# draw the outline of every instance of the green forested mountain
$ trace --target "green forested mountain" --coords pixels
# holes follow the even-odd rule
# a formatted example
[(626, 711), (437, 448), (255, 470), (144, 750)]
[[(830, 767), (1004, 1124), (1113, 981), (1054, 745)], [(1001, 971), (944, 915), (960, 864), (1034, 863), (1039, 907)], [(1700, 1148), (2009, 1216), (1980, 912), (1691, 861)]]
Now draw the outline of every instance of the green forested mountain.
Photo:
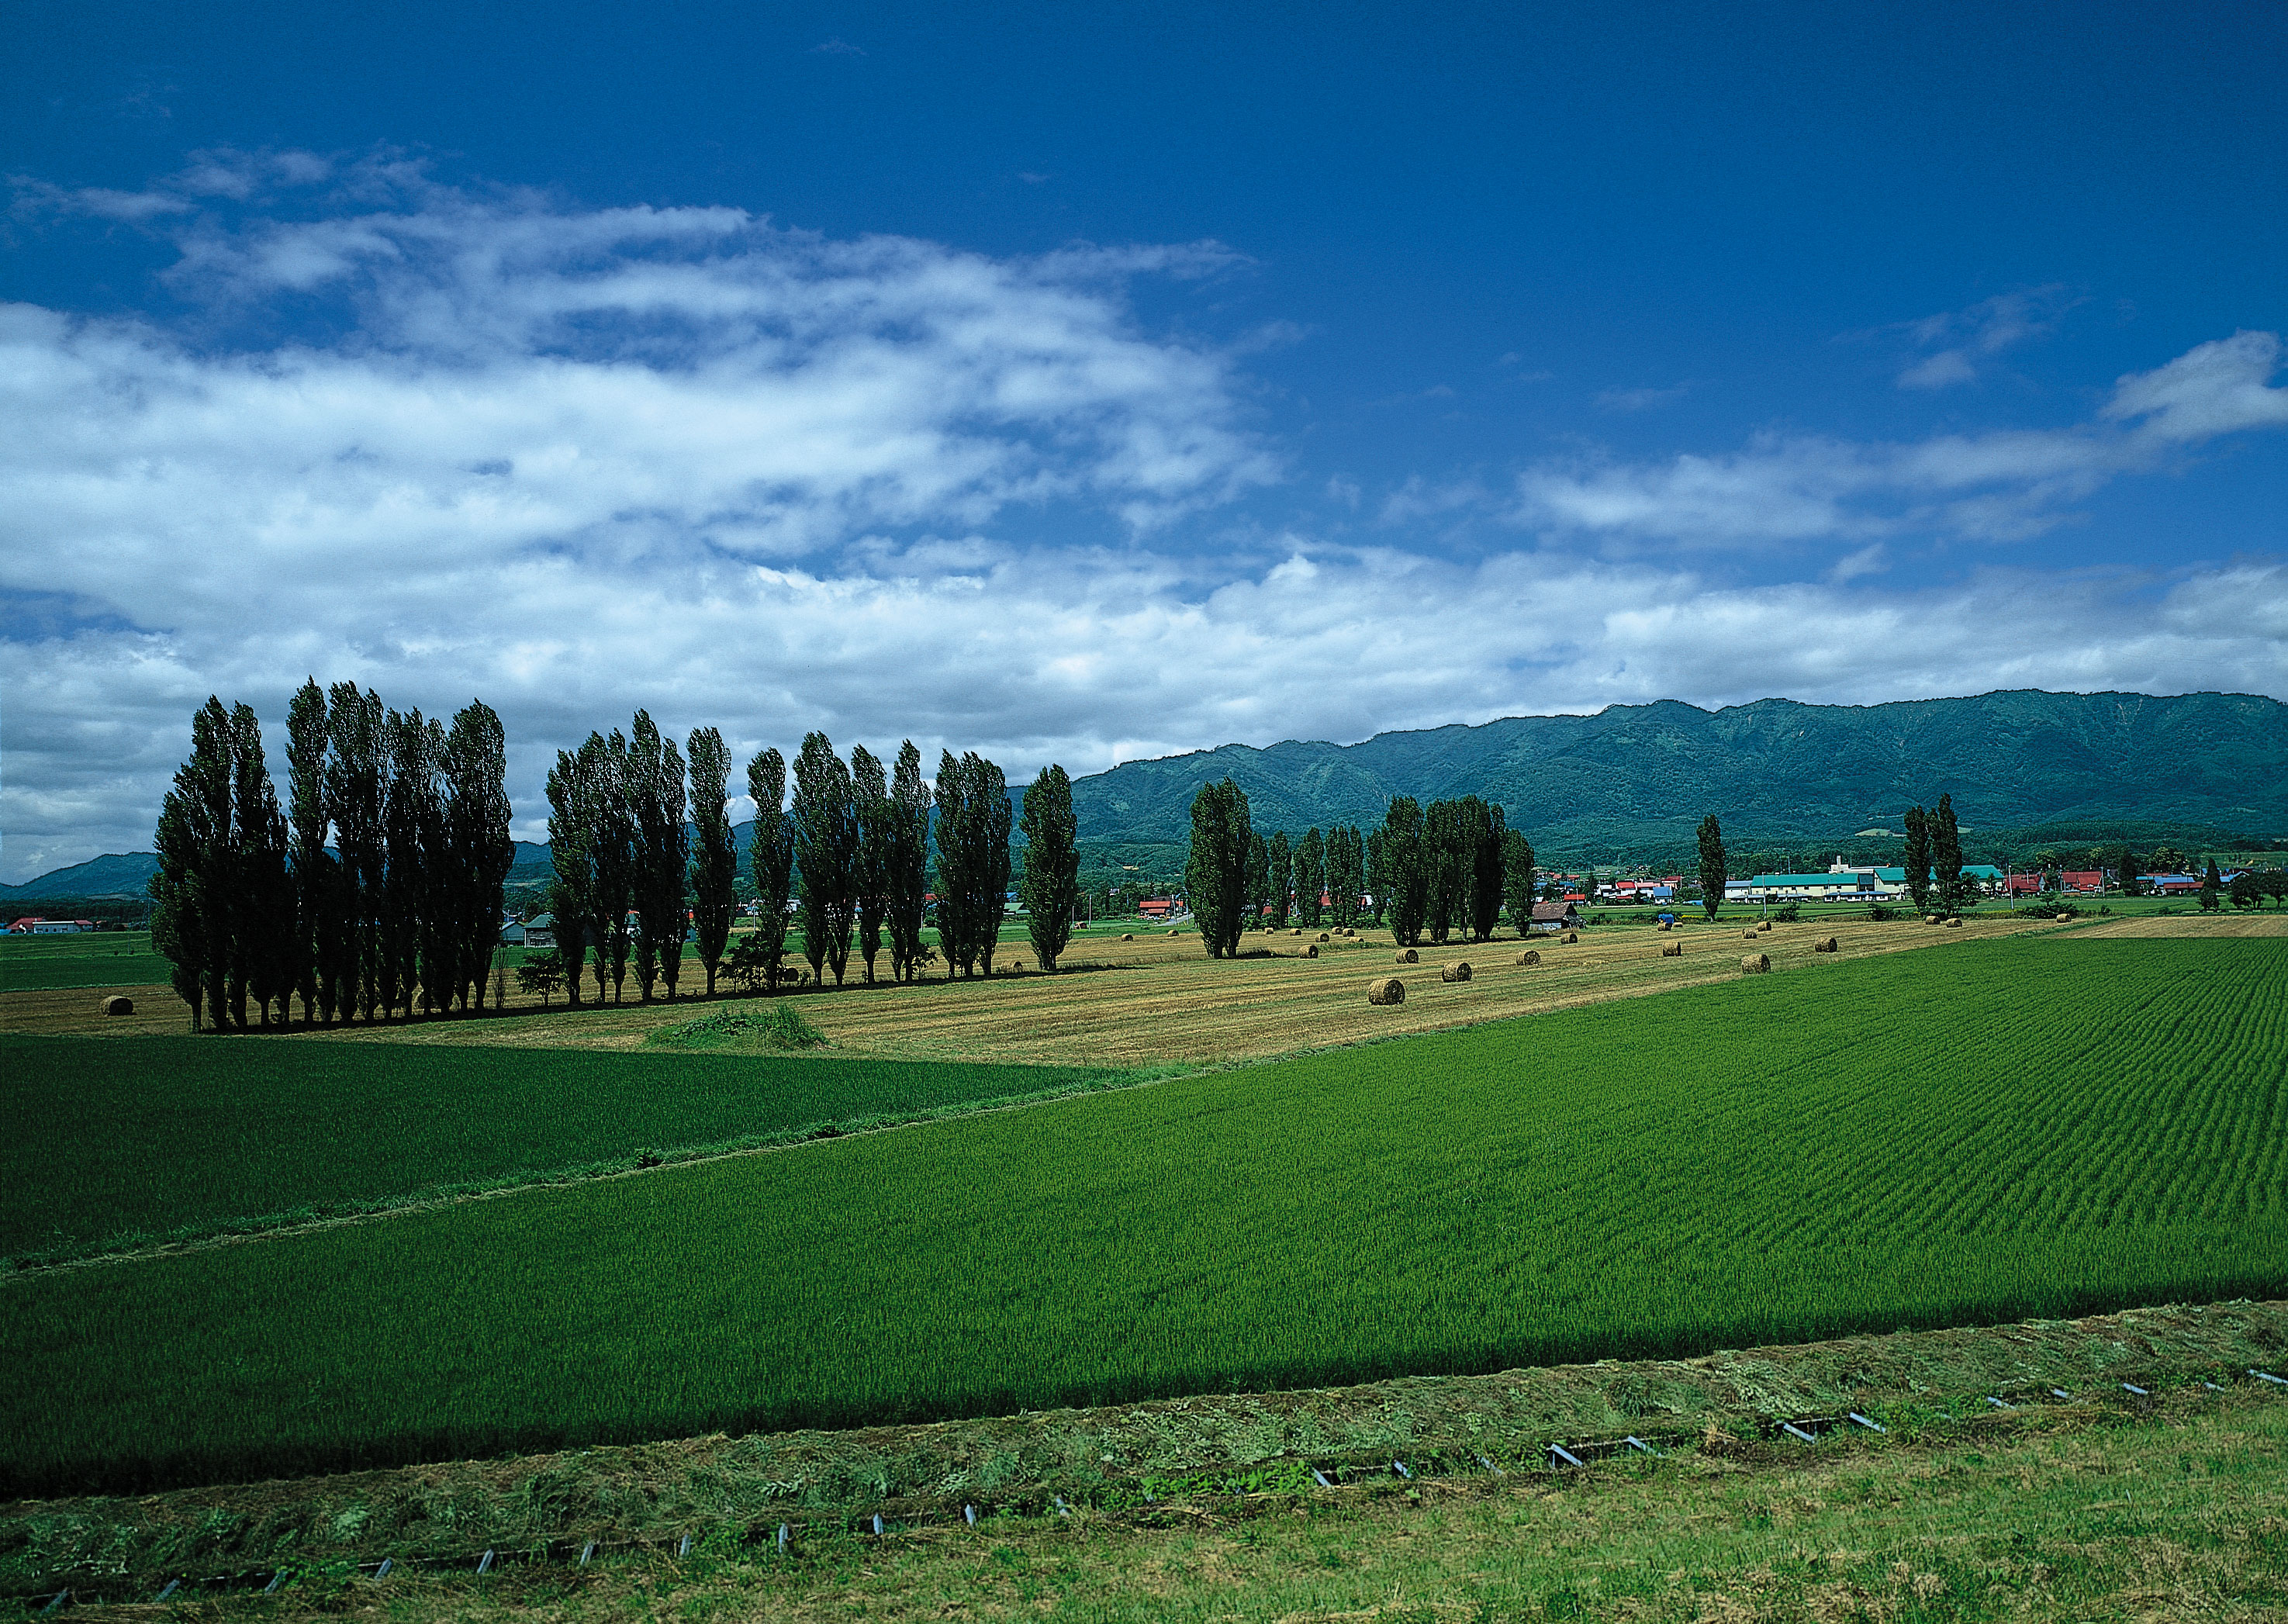
[(2264, 836), (2288, 831), (2288, 705), (2256, 695), (2201, 693), (2173, 697), (2018, 691), (1863, 707), (1815, 706), (1773, 699), (1710, 712), (1677, 701), (1610, 707), (1593, 716), (1526, 717), (1378, 736), (1351, 746), (1288, 741), (1260, 749), (1240, 745), (1125, 764), (1073, 783), (1083, 836), (1096, 840), (1182, 841), (1199, 785), (1228, 773), (1248, 795), (1254, 823), (1266, 828), (1377, 822), (1394, 793), (1427, 799), (1475, 793), (1503, 804), (1512, 822), (1549, 849), (1596, 855), (1689, 844), (1696, 820), (1713, 812), (1733, 841), (1841, 838), (1867, 828), (1899, 828), (1903, 808), (1950, 792), (1966, 828), (2123, 821), (2202, 825)]

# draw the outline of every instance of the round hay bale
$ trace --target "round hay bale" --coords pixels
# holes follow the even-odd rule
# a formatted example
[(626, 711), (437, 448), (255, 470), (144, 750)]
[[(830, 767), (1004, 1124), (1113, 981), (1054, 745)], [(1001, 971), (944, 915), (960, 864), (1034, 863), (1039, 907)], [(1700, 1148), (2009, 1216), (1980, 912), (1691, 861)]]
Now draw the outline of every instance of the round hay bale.
[(1657, 930), (1662, 932), (1669, 932), (1672, 927), (1672, 923), (1667, 921), (1658, 921), (1657, 925)]
[(1963, 922), (1959, 917), (1949, 917), (1944, 921), (1945, 928), (1958, 928), (1962, 925)]
[(1838, 939), (1831, 936), (1815, 943), (1814, 949), (1815, 953), (1833, 954), (1839, 951)]
[(2070, 913), (2062, 912), (2054, 915), (2055, 922), (2062, 923), (2069, 923), (2075, 919), (2076, 915)]
[(1133, 932), (1124, 932), (1121, 936), (1119, 939), (1123, 941), (1131, 941), (1134, 939)]
[(1300, 950), (1298, 956), (1307, 959), (1316, 959), (1319, 955), (1317, 944), (1306, 944)]
[(1682, 956), (1682, 943), (1674, 943), (1662, 947), (1660, 952), (1662, 957)]
[(1295, 927), (1289, 930), (1288, 934), (1291, 936), (1299, 936), (1301, 934), (1299, 927)]
[(1166, 932), (1166, 936), (1172, 937), (1180, 934), (1180, 931), (1174, 928), (1170, 928)]
[(1752, 941), (1756, 939), (1758, 932), (1752, 930), (1744, 932), (1744, 939)]
[(1394, 976), (1370, 979), (1368, 989), (1368, 1002), (1374, 1006), (1394, 1006), (1404, 1002), (1404, 987), (1402, 982)]
[(1520, 966), (1535, 966), (1540, 964), (1541, 957), (1537, 950), (1528, 950), (1517, 955), (1515, 963)]
[(1945, 923), (1943, 915), (1933, 914), (1926, 916), (1926, 923), (1932, 925), (1940, 925)]
[(1009, 969), (1012, 973), (1021, 972), (1025, 967), (1025, 961), (1021, 955), (1010, 959)]
[(1322, 943), (1330, 943), (1332, 939), (1329, 933), (1322, 931), (1317, 937), (1317, 940)]
[(1419, 962), (1418, 950), (1411, 948), (1403, 948), (1396, 954), (1394, 963), (1401, 964), (1414, 964)]
[(1466, 962), (1458, 962), (1441, 967), (1440, 975), (1442, 982), (1453, 983), (1468, 983), (1472, 978), (1472, 966)]
[(1566, 944), (1576, 944), (1578, 939), (1577, 932), (1572, 931), (1566, 931), (1560, 939)]
[(1768, 933), (1772, 927), (1769, 921), (1766, 920), (1759, 923), (1757, 930), (1759, 933)]
[(123, 995), (114, 995), (105, 999), (102, 1005), (102, 1013), (107, 1017), (122, 1017), (134, 1014), (134, 1006), (131, 998)]
[(1770, 969), (1769, 955), (1759, 953), (1742, 956), (1741, 968), (1744, 974), (1756, 974), (1768, 973)]

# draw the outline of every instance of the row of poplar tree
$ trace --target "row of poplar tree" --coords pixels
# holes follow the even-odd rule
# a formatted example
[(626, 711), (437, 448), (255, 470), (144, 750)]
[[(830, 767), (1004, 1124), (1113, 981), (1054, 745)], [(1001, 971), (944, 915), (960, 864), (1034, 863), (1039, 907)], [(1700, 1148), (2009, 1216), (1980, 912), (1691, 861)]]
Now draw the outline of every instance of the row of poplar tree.
[(1505, 903), (1521, 930), (1531, 916), (1536, 881), (1536, 852), (1521, 832), (1506, 828), (1503, 808), (1474, 796), (1432, 802), (1426, 811), (1413, 797), (1393, 796), (1381, 826), (1363, 834), (1356, 826), (1310, 830), (1295, 843), (1282, 830), (1267, 837), (1253, 829), (1246, 796), (1229, 777), (1203, 787), (1192, 804), (1190, 845), (1185, 870), (1187, 900), (1211, 957), (1234, 957), (1249, 922), (1283, 929), (1291, 914), (1299, 926), (1350, 928), (1362, 920), (1391, 929), (1400, 945), (1490, 939)]
[[(758, 924), (729, 948), (738, 866), (727, 808), (731, 757), (717, 728), (690, 733), (683, 753), (640, 710), (630, 735), (592, 733), (577, 749), (560, 752), (547, 781), (557, 963), (575, 1004), (592, 955), (597, 997), (619, 1001), (632, 963), (643, 997), (676, 996), (687, 936), (713, 994), (721, 971), (769, 990), (794, 974), (785, 964), (790, 924), (798, 925), (813, 981), (842, 984), (854, 947), (870, 984), (886, 944), (892, 978), (910, 982), (935, 955), (963, 978), (991, 974), (1010, 887), (1013, 810), (1003, 770), (975, 753), (942, 752), (934, 783), (924, 780), (918, 747), (905, 741), (890, 768), (861, 745), (844, 762), (824, 733), (808, 733), (792, 764), (768, 748), (745, 764), (746, 789), (756, 809), (749, 861)], [(1021, 826), (1028, 844), (1020, 895), (1040, 969), (1052, 972), (1069, 938), (1078, 894), (1076, 832), (1068, 774), (1053, 764), (1024, 791)], [(934, 918), (936, 947), (924, 944), (925, 925)]]
[(305, 1022), (386, 1018), (400, 1011), (480, 1008), (499, 932), (504, 882), (513, 859), (502, 724), (486, 705), (472, 701), (450, 724), (385, 709), (376, 694), (346, 682), (323, 692), (313, 678), (292, 699), (287, 726), (287, 803), (282, 809), (254, 711), (212, 698), (193, 717), (192, 750), (165, 797), (155, 836), (160, 867), (151, 882), (153, 946), (171, 962), (174, 989), (190, 1004), (195, 1027), (205, 1018), (221, 1028), (285, 1023), (298, 997)]

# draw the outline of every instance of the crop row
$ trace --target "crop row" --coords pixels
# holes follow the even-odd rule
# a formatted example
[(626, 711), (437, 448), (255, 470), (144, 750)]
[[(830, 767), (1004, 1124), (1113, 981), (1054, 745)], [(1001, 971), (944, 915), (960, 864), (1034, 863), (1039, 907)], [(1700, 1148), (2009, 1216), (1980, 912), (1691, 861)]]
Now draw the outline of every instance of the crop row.
[(2280, 1290), (2288, 1284), (2287, 943), (2051, 940), (1971, 944), (1432, 1035), (760, 1158), (717, 1162), (218, 1251), (18, 1280), (0, 1323), (0, 1450), (16, 1486), (152, 1483), (759, 1427), (841, 1424), (1713, 1348)]

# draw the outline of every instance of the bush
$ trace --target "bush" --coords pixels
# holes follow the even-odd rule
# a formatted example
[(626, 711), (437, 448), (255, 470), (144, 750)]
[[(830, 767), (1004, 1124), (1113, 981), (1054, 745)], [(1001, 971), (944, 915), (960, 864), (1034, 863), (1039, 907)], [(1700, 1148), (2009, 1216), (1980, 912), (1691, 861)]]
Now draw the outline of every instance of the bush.
[(1800, 904), (1791, 901), (1783, 907), (1771, 912), (1768, 918), (1776, 923), (1797, 923), (1800, 918)]
[(790, 1003), (775, 1002), (759, 1010), (745, 1008), (721, 1008), (688, 1022), (655, 1030), (646, 1038), (647, 1044), (685, 1049), (754, 1048), (781, 1050), (799, 1050), (826, 1046), (828, 1040)]
[(1873, 922), (1887, 922), (1898, 917), (1898, 910), (1877, 902), (1870, 904), (1866, 915), (1867, 918)]

